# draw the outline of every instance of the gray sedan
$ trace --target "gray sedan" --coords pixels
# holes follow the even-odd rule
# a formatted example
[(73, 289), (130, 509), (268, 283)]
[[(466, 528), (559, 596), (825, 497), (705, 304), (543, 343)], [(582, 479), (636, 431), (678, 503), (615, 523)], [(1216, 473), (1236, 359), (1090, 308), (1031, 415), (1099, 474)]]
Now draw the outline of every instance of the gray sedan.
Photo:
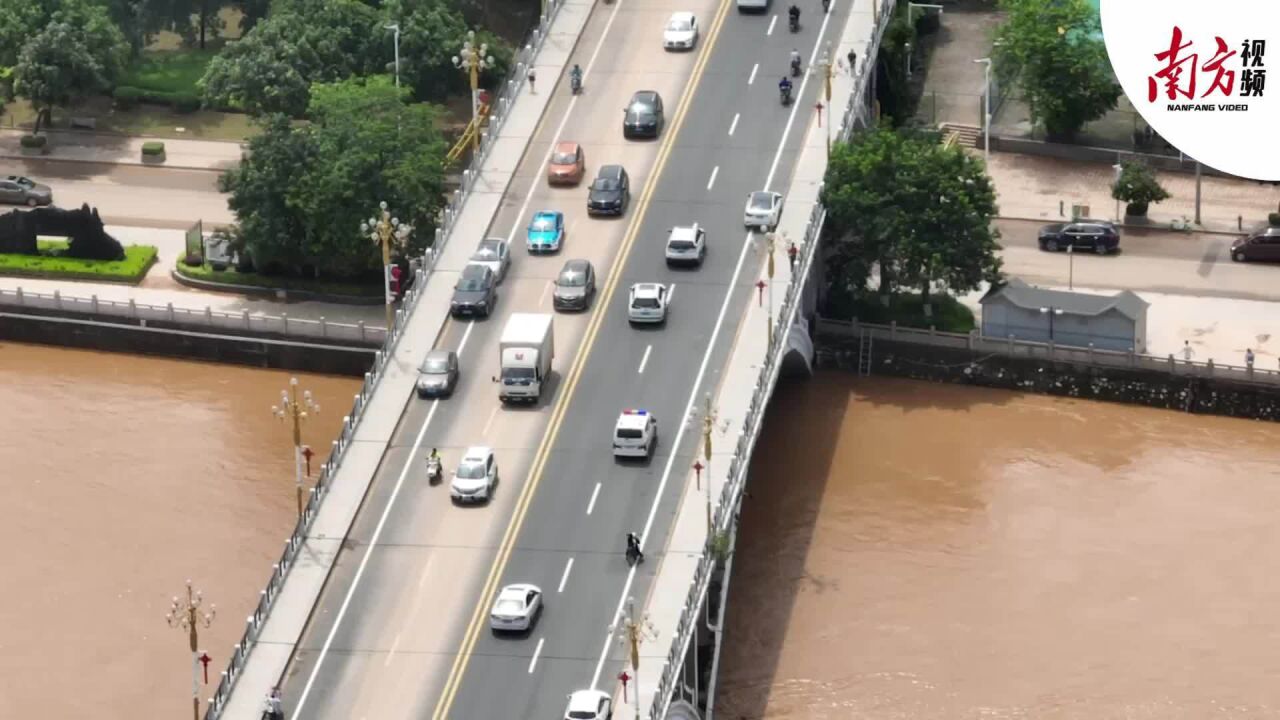
[(593, 265), (586, 259), (571, 259), (565, 263), (556, 280), (553, 295), (553, 307), (558, 310), (584, 310), (588, 309), (596, 289), (596, 281)]
[(29, 206), (48, 205), (52, 204), (52, 191), (49, 186), (35, 182), (26, 177), (10, 175), (0, 179), (0, 201), (17, 204), (24, 204)]
[(454, 351), (437, 349), (428, 352), (419, 370), (419, 375), (416, 385), (417, 393), (420, 398), (433, 397), (452, 394), (457, 382), (459, 374), (458, 358)]

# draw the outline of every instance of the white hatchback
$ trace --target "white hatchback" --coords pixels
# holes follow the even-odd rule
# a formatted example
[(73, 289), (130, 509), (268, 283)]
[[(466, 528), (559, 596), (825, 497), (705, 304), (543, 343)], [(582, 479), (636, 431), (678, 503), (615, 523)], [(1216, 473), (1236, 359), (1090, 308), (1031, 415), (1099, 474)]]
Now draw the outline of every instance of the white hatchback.
[(451, 498), (456, 502), (485, 502), (491, 499), (495, 487), (499, 480), (498, 468), (493, 450), (487, 447), (475, 446), (467, 449), (454, 474), (450, 488)]
[(706, 231), (696, 223), (691, 226), (678, 226), (670, 229), (665, 250), (665, 258), (667, 265), (688, 264), (701, 265), (706, 256)]
[(628, 318), (631, 323), (663, 323), (666, 319), (670, 293), (667, 287), (659, 283), (636, 283), (631, 286), (628, 307)]

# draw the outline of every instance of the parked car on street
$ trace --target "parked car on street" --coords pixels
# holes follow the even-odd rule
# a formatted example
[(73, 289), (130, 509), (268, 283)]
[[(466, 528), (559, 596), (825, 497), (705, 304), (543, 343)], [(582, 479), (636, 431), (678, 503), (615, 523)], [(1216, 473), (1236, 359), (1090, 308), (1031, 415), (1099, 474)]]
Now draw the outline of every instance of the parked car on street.
[(1280, 227), (1267, 227), (1265, 229), (1234, 241), (1231, 251), (1231, 259), (1236, 262), (1257, 261), (1280, 261)]
[(1108, 221), (1080, 219), (1067, 223), (1055, 223), (1044, 226), (1040, 229), (1038, 242), (1041, 249), (1052, 252), (1066, 250), (1069, 246), (1077, 250), (1087, 249), (1103, 256), (1118, 249), (1120, 242), (1120, 233), (1116, 225)]
[(36, 182), (24, 176), (9, 175), (0, 179), (0, 201), (15, 204), (23, 204), (28, 206), (47, 205), (52, 204), (52, 191), (49, 186)]

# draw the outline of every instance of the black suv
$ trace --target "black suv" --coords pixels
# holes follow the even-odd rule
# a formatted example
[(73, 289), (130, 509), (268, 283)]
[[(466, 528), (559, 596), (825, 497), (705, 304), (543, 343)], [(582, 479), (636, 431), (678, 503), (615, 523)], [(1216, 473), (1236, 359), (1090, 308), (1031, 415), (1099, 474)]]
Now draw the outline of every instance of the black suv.
[(451, 314), (456, 317), (471, 315), (489, 316), (495, 299), (495, 275), (488, 266), (477, 264), (468, 264), (462, 272), (456, 285), (451, 303)]
[(629, 178), (624, 168), (620, 165), (606, 165), (600, 168), (589, 189), (587, 209), (589, 215), (624, 215), (630, 198)]
[(1038, 241), (1041, 249), (1054, 252), (1064, 250), (1070, 246), (1077, 250), (1082, 249), (1089, 249), (1101, 255), (1117, 250), (1120, 242), (1120, 234), (1118, 229), (1112, 222), (1082, 219), (1067, 223), (1058, 223), (1047, 225), (1041, 228)]
[(647, 137), (657, 138), (660, 134), (664, 123), (664, 117), (662, 99), (656, 91), (637, 91), (624, 110), (624, 125), (623, 130), (624, 138)]
[(1280, 228), (1274, 227), (1269, 227), (1244, 238), (1235, 240), (1230, 251), (1232, 260), (1237, 262), (1252, 261), (1280, 261)]

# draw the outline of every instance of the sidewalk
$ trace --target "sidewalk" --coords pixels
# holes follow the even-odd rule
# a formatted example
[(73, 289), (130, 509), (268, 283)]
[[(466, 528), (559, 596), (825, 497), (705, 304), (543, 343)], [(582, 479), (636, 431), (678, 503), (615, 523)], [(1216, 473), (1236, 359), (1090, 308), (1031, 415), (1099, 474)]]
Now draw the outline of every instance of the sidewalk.
[[(785, 192), (787, 200), (774, 247), (774, 278), (767, 277), (766, 246), (763, 235), (757, 235), (754, 261), (749, 266), (760, 268), (759, 279), (773, 286), (772, 294), (766, 291), (762, 306), (753, 292), (713, 399), (718, 417), (712, 439), (712, 458), (706, 475), (711, 497), (717, 501), (728, 477), (729, 465), (750, 406), (752, 389), (758, 380), (768, 343), (768, 315), (778, 316), (791, 276), (786, 249), (793, 240), (799, 249), (826, 170), (826, 125), (819, 126), (816, 113), (809, 113), (807, 125), (796, 124), (791, 131), (804, 133), (804, 143), (796, 163), (790, 186)], [(640, 669), (638, 680), (629, 690), (631, 703), (623, 702), (621, 684), (614, 686), (615, 717), (630, 718), (635, 715), (635, 701), (640, 703), (641, 716), (647, 719), (663, 664), (666, 660), (707, 538), (706, 510), (708, 486), (698, 489), (693, 471), (686, 476), (677, 515), (643, 610), (657, 633), (640, 647)], [(837, 44), (836, 57), (844, 58), (851, 48), (862, 58), (874, 28), (871, 0), (854, 0), (853, 9)], [(832, 107), (843, 109), (854, 89), (855, 78), (843, 71), (832, 78)]]
[[(993, 152), (988, 163), (988, 172), (997, 188), (998, 217), (1053, 222), (1070, 220), (1072, 204), (1089, 205), (1089, 216), (1098, 219), (1115, 219), (1117, 202), (1109, 195), (1115, 172), (1111, 165), (1009, 153)], [(1238, 218), (1242, 218), (1244, 233), (1266, 222), (1268, 213), (1280, 211), (1280, 189), (1248, 180), (1203, 175), (1201, 181), (1201, 226), (1209, 232), (1238, 233)], [(1150, 225), (1168, 227), (1170, 222), (1195, 217), (1195, 175), (1178, 172), (1157, 172), (1159, 181), (1173, 197), (1149, 208)]]
[[(25, 131), (0, 129), (0, 157), (28, 160), (84, 162), (143, 165), (141, 158), (142, 144), (154, 139), (85, 131), (48, 131), (48, 154), (31, 156), (23, 154), (20, 140)], [(166, 158), (164, 162), (148, 166), (195, 170), (223, 171), (239, 164), (243, 150), (241, 143), (223, 141), (164, 139)]]
[[(449, 299), (458, 273), (491, 223), (515, 169), (554, 93), (531, 94), (522, 90), (517, 96), (463, 207), (434, 270), (430, 275), (386, 370), (375, 391), (317, 516), (261, 630), (221, 717), (230, 720), (260, 720), (263, 698), (280, 681), (370, 484), (416, 382), (416, 370), (424, 354), (432, 347), (448, 315)], [(539, 76), (549, 79), (547, 87), (561, 74), (594, 6), (585, 0), (566, 0), (551, 23), (548, 37), (533, 63)]]

